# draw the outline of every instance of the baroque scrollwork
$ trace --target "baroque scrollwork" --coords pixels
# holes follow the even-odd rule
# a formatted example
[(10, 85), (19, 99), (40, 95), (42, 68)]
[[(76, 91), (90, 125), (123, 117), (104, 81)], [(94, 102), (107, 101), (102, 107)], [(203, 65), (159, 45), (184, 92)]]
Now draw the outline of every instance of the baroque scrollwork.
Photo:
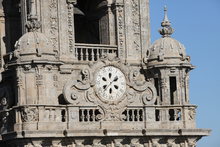
[[(156, 90), (153, 84), (145, 79), (145, 76), (141, 72), (140, 68), (129, 68), (129, 66), (122, 63), (120, 59), (113, 55), (109, 55), (101, 58), (97, 63), (93, 65), (89, 65), (89, 67), (81, 70), (78, 76), (75, 80), (70, 80), (64, 85), (63, 92), (64, 98), (69, 104), (78, 105), (82, 106), (86, 104), (90, 104), (92, 106), (96, 106), (100, 109), (103, 110), (99, 117), (103, 121), (120, 121), (124, 120), (125, 115), (124, 117), (123, 113), (129, 105), (151, 105), (155, 103), (156, 99)], [(125, 91), (120, 97), (109, 100), (107, 99), (114, 95), (109, 92), (110, 96), (104, 99), (100, 96), (97, 90), (97, 83), (100, 82), (104, 83), (102, 88), (107, 89), (108, 87), (110, 91), (111, 87), (108, 85), (112, 83), (115, 79), (119, 79), (119, 73), (123, 74), (126, 80), (125, 84), (121, 85), (116, 84), (116, 88), (118, 88), (125, 85), (126, 89)], [(109, 69), (107, 70), (115, 71), (113, 72), (104, 72), (109, 74), (106, 75), (114, 78), (108, 81), (108, 78), (100, 77), (106, 81), (100, 81), (99, 75), (101, 69), (103, 71)], [(118, 75), (113, 76), (114, 72), (118, 72)], [(107, 85), (108, 86), (104, 87), (107, 80)]]
[(144, 77), (141, 73), (139, 69), (135, 69), (131, 71), (129, 75), (130, 85), (136, 92), (136, 93), (140, 93), (140, 98), (146, 106), (147, 105), (151, 105), (155, 103), (156, 99), (156, 90), (154, 86), (151, 82), (146, 81)]
[(68, 103), (73, 104), (79, 104), (82, 99), (79, 99), (84, 97), (84, 95), (85, 91), (89, 89), (91, 87), (90, 82), (90, 71), (88, 69), (84, 69), (82, 70), (81, 70), (78, 80), (71, 80), (66, 83), (63, 89), (63, 92), (64, 98)]

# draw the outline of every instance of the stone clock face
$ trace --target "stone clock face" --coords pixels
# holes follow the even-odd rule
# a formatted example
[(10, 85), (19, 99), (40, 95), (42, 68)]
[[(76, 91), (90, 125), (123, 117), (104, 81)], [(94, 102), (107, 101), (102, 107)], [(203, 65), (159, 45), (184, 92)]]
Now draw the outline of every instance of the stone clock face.
[(124, 75), (121, 71), (121, 70), (113, 66), (108, 66), (101, 68), (97, 73), (95, 78), (95, 88), (98, 96), (103, 99), (107, 101), (115, 101), (121, 98), (124, 94), (126, 90), (126, 80)]

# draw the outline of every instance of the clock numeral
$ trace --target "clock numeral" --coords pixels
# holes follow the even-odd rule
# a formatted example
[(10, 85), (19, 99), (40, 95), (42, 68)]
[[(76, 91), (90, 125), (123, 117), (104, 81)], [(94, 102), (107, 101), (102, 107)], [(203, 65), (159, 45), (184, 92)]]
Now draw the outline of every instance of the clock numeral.
[(112, 71), (112, 67), (109, 67), (108, 71), (109, 69), (110, 73)]

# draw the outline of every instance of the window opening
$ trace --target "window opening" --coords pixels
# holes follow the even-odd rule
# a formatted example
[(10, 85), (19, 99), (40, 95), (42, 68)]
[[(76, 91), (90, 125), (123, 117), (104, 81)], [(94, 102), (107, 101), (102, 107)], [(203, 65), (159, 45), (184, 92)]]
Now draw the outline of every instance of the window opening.
[(169, 117), (170, 115), (169, 120), (171, 121), (175, 121), (175, 113), (174, 109), (169, 109)]
[[(77, 0), (77, 5), (75, 6), (74, 13), (75, 34), (75, 39), (76, 43), (98, 44), (100, 44), (102, 39), (100, 38), (103, 37), (107, 37), (102, 35), (103, 34), (107, 34), (100, 31), (101, 25), (106, 25), (107, 23), (108, 22), (104, 23), (101, 21), (107, 21), (102, 17), (106, 17), (107, 12), (107, 1), (105, 0)], [(104, 30), (107, 31), (107, 29)]]
[(170, 85), (170, 104), (173, 105), (174, 105), (174, 102), (176, 98), (177, 90), (176, 77), (170, 77), (169, 81)]
[[(159, 82), (158, 78), (154, 78), (154, 84), (156, 89), (157, 95), (158, 97), (159, 95)], [(156, 106), (158, 103), (158, 98), (155, 103)]]
[(160, 121), (160, 110), (155, 110), (155, 115), (156, 121)]

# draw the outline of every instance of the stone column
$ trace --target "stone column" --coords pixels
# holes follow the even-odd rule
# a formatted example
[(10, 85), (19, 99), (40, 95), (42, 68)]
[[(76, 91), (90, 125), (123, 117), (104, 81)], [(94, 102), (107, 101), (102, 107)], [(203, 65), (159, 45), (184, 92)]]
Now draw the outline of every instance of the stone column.
[(140, 17), (140, 21), (141, 33), (141, 57), (143, 63), (143, 59), (146, 55), (148, 49), (151, 43), (150, 42), (151, 33), (150, 30), (150, 15), (149, 4), (149, 0), (143, 0), (145, 1), (140, 1), (140, 15), (141, 13)]
[(185, 83), (186, 85), (185, 79), (185, 75), (184, 71), (186, 70), (183, 69), (178, 72), (180, 72), (179, 81), (178, 86), (179, 84), (179, 90), (180, 88), (179, 92), (180, 104), (182, 105), (186, 104), (185, 98), (186, 100), (185, 93), (185, 85), (186, 87)]
[[(74, 14), (74, 5), (76, 4), (76, 0), (67, 0), (66, 2), (64, 1), (59, 1), (58, 13), (59, 31), (59, 39), (60, 59), (63, 61), (74, 61), (76, 60), (75, 43), (75, 39)], [(65, 3), (66, 3), (67, 1), (66, 8), (64, 3)]]
[(115, 19), (115, 14), (113, 9), (114, 5), (113, 5), (112, 1), (108, 1), (107, 8), (107, 14), (101, 18), (101, 19), (99, 23), (100, 27), (99, 26), (100, 32), (100, 43), (103, 44), (116, 45), (116, 40)]
[(185, 103), (188, 104), (189, 104), (189, 82), (190, 78), (189, 75), (189, 71), (186, 71), (185, 78)]
[(25, 70), (21, 67), (17, 67), (16, 71), (17, 77), (17, 82), (16, 80), (17, 88), (15, 94), (15, 104), (16, 102), (18, 106), (24, 104), (25, 104), (26, 100), (25, 89), (25, 80), (24, 78), (25, 76), (23, 72)]
[(166, 69), (162, 69), (160, 70), (161, 72), (160, 83), (161, 91), (162, 101), (162, 105), (169, 105), (170, 103), (170, 98), (169, 100), (170, 96), (170, 91), (169, 80), (169, 76), (166, 75), (168, 75)]

